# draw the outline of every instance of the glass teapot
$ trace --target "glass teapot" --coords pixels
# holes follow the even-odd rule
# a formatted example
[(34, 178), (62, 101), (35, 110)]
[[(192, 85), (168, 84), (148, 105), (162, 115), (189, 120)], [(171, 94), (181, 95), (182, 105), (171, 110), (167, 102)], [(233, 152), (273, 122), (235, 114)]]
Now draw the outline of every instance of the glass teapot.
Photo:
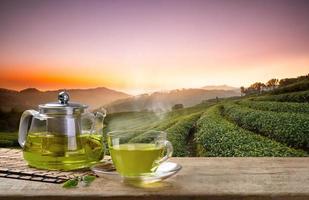
[(104, 156), (105, 149), (103, 143), (103, 121), (106, 115), (106, 111), (102, 108), (102, 112), (97, 112), (94, 114), (87, 111), (87, 105), (75, 103), (69, 103), (69, 96), (67, 92), (64, 91), (59, 93), (58, 98), (59, 102), (48, 103), (39, 105), (39, 111), (33, 110), (26, 110), (21, 117), (19, 129), (18, 141), (23, 150), (23, 156), (30, 166), (51, 170), (71, 170), (88, 167), (100, 161)]

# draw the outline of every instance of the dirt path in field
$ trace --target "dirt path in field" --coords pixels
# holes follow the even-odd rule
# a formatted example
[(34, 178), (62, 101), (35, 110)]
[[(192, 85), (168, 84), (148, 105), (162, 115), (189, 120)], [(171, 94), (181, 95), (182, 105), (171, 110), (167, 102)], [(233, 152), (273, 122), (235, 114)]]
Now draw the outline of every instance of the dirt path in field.
[(186, 142), (187, 146), (187, 149), (189, 152), (188, 156), (192, 157), (196, 157), (197, 155), (196, 148), (196, 144), (194, 138), (196, 137), (194, 137), (196, 130), (196, 123), (194, 123), (191, 128), (190, 127), (189, 133), (186, 139), (187, 143)]

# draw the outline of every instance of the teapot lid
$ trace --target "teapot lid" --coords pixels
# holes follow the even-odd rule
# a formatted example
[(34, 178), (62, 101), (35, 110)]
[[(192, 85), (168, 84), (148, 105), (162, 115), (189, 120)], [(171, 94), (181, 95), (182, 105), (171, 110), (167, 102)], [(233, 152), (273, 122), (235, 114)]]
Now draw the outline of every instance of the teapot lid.
[(74, 103), (75, 102), (69, 103), (70, 98), (68, 93), (65, 91), (61, 91), (58, 95), (58, 102), (53, 102), (39, 105), (39, 109), (40, 113), (45, 114), (65, 114), (63, 115), (69, 114), (67, 115), (74, 114), (78, 114), (83, 113), (86, 108), (88, 108), (88, 106), (84, 104)]

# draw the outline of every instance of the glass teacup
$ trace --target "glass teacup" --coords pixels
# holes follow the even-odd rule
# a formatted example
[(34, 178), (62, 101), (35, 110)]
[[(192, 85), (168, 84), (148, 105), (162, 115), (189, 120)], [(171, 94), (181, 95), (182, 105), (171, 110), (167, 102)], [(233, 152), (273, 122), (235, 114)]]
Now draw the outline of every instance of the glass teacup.
[(109, 132), (107, 135), (110, 154), (114, 164), (117, 171), (122, 177), (127, 178), (141, 177), (145, 176), (149, 176), (153, 175), (160, 164), (168, 159), (172, 156), (173, 150), (172, 144), (166, 140), (166, 133), (161, 131), (152, 131), (131, 130), (127, 131), (117, 131)]

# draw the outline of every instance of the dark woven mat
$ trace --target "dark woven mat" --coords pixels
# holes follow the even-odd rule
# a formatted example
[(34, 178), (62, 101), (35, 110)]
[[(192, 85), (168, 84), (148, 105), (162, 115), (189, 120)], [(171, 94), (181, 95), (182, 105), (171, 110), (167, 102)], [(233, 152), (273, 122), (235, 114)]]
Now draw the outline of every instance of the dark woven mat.
[(14, 149), (0, 148), (0, 177), (7, 178), (21, 179), (26, 180), (33, 181), (37, 181), (53, 183), (62, 183), (68, 180), (77, 176), (80, 176), (88, 174), (94, 174), (89, 170), (85, 170), (67, 171), (68, 172), (60, 171), (51, 171), (38, 169), (28, 166), (26, 162), (22, 156), (22, 151), (18, 149)]

